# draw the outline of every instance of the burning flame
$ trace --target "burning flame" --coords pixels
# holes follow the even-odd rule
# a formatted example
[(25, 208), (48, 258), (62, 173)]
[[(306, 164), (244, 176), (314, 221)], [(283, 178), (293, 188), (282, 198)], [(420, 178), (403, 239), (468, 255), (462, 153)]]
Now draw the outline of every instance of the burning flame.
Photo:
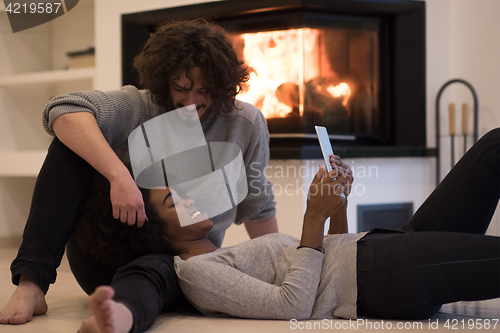
[[(304, 104), (304, 83), (321, 76), (322, 72), (320, 64), (321, 52), (318, 44), (319, 30), (315, 29), (304, 28), (286, 30), (243, 34), (239, 36), (244, 40), (243, 56), (248, 62), (251, 69), (249, 88), (238, 95), (238, 99), (251, 103), (259, 107), (266, 118), (285, 117), (295, 109), (302, 115)], [(349, 87), (345, 82), (335, 86), (331, 85), (325, 90), (335, 98), (344, 97), (342, 105), (347, 105), (351, 92)], [(278, 92), (279, 88), (283, 91)]]
[(348, 85), (349, 84), (343, 83), (338, 84), (340, 85), (334, 86), (333, 85), (328, 87), (327, 90), (334, 98), (338, 98), (339, 97), (344, 96), (344, 99), (342, 103), (343, 106), (346, 106), (349, 100), (349, 98), (351, 94), (351, 90)]

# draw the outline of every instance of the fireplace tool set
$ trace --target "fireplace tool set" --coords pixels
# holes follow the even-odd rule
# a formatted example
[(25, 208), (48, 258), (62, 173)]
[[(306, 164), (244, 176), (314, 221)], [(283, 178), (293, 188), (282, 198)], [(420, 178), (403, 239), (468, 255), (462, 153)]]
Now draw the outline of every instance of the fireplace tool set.
[[(436, 166), (436, 186), (438, 185), (441, 179), (440, 172), (441, 157), (440, 144), (440, 100), (443, 92), (447, 87), (453, 83), (463, 83), (471, 92), (474, 100), (473, 111), (473, 132), (469, 133), (468, 126), (468, 106), (466, 102), (462, 106), (462, 126), (463, 148), (463, 155), (467, 150), (467, 139), (470, 134), (472, 135), (474, 142), (476, 142), (478, 138), (478, 101), (477, 94), (473, 86), (465, 80), (459, 79), (454, 79), (445, 83), (439, 90), (436, 100), (436, 151), (437, 155)], [(456, 116), (455, 103), (450, 103), (448, 107), (449, 129), (449, 135), (451, 143), (450, 153), (451, 161), (451, 168), (455, 165), (455, 139), (456, 131), (455, 126)]]

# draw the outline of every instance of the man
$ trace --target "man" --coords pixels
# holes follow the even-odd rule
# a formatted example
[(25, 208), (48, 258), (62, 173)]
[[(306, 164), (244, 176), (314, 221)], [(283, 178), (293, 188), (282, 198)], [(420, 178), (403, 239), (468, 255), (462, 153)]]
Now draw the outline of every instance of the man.
[[(277, 231), (274, 196), (269, 182), (265, 180), (264, 172), (268, 159), (268, 134), (264, 117), (254, 106), (234, 100), (236, 96), (248, 79), (247, 69), (237, 57), (222, 29), (203, 20), (173, 22), (162, 25), (151, 35), (142, 52), (133, 62), (140, 75), (141, 82), (147, 90), (138, 90), (134, 87), (127, 86), (118, 91), (104, 92), (96, 91), (72, 93), (54, 98), (44, 109), (44, 125), (49, 134), (56, 135), (36, 183), (31, 209), (18, 255), (11, 267), (13, 283), (18, 285), (8, 303), (0, 313), (0, 323), (5, 324), (23, 324), (34, 316), (46, 313), (47, 307), (44, 296), (50, 284), (55, 282), (56, 272), (67, 242), (68, 256), (73, 273), (84, 290), (89, 294), (99, 285), (110, 283), (118, 268), (97, 262), (81, 250), (71, 236), (82, 206), (86, 199), (88, 187), (94, 168), (110, 182), (110, 195), (114, 218), (131, 226), (142, 227), (147, 221), (142, 197), (127, 166), (131, 164), (126, 141), (130, 132), (149, 119), (177, 108), (194, 104), (207, 142), (230, 142), (238, 145), (241, 149), (246, 170), (249, 193), (240, 205), (214, 218), (215, 227), (209, 238), (220, 247), (226, 229), (233, 223), (244, 223), (250, 238)], [(158, 303), (159, 307), (175, 306), (182, 297), (176, 282), (171, 257), (150, 256), (132, 263), (153, 274), (170, 274), (171, 297)], [(143, 331), (153, 323), (146, 321), (142, 326), (134, 325), (133, 331)], [(127, 278), (127, 267), (121, 267), (119, 277)], [(127, 298), (116, 288), (115, 299)]]

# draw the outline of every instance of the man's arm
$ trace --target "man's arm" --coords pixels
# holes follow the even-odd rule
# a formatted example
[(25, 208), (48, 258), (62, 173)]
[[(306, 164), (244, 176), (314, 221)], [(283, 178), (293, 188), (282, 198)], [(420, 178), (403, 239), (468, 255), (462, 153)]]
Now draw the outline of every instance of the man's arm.
[(245, 127), (242, 126), (241, 132), (246, 132), (245, 139), (248, 138), (247, 146), (242, 151), (243, 157), (245, 164), (248, 189), (248, 192), (244, 200), (238, 205), (237, 212), (235, 219), (236, 224), (244, 223), (248, 234), (252, 238), (258, 237), (265, 234), (278, 232), (277, 222), (275, 216), (275, 205), (274, 196), (271, 183), (266, 180), (265, 172), (269, 157), (269, 140), (266, 121), (263, 115), (258, 109), (251, 105), (245, 105), (251, 115), (252, 111), (256, 114), (256, 118), (250, 129), (245, 121)]
[(95, 168), (99, 172), (109, 180), (111, 187), (110, 195), (113, 206), (113, 216), (118, 219), (131, 225), (135, 224), (137, 215), (137, 223), (140, 228), (146, 218), (142, 196), (133, 179), (128, 170), (112, 149), (104, 137), (93, 115), (86, 112), (77, 112), (60, 115), (54, 122), (52, 127), (60, 141)]
[(278, 233), (278, 229), (277, 220), (275, 216), (272, 217), (265, 220), (253, 221), (248, 221), (244, 222), (245, 227), (250, 238), (252, 239), (266, 234), (273, 233)]

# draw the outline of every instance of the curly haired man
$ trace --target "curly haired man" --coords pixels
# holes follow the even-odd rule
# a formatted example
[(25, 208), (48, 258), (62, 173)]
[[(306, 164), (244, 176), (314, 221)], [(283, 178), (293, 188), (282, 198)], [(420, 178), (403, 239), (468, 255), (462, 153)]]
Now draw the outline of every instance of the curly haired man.
[[(270, 183), (266, 181), (263, 171), (268, 162), (268, 134), (264, 116), (253, 106), (234, 99), (248, 80), (248, 71), (243, 61), (237, 57), (230, 42), (222, 28), (204, 19), (167, 22), (157, 27), (134, 62), (145, 90), (126, 85), (119, 90), (106, 92), (98, 91), (75, 92), (54, 98), (45, 108), (43, 118), (46, 131), (54, 137), (36, 183), (29, 216), (18, 255), (11, 265), (12, 281), (18, 286), (0, 314), (0, 324), (21, 324), (31, 320), (33, 315), (45, 314), (48, 308), (44, 298), (50, 284), (55, 283), (56, 273), (66, 246), (71, 268), (81, 287), (90, 295), (98, 285), (111, 284), (116, 292), (114, 299), (125, 302), (132, 296), (120, 290), (120, 282), (146, 275), (153, 279), (160, 274), (168, 277), (159, 295), (170, 295), (165, 299), (152, 300), (150, 305), (156, 313), (169, 309), (179, 309), (185, 300), (176, 282), (172, 256), (164, 253), (138, 253), (139, 257), (120, 266), (99, 260), (80, 247), (72, 234), (86, 203), (92, 196), (89, 186), (96, 170), (109, 181), (113, 217), (136, 230), (148, 224), (142, 196), (131, 174), (127, 140), (130, 133), (144, 122), (164, 113), (182, 107), (194, 104), (207, 142), (230, 142), (240, 146), (250, 186), (248, 196), (240, 205), (214, 218), (215, 226), (210, 236), (212, 242), (220, 247), (226, 229), (233, 223), (244, 224), (251, 238), (277, 231), (274, 197)], [(144, 317), (152, 310), (137, 308), (134, 313), (133, 332), (140, 332), (150, 327), (156, 318)], [(152, 251), (163, 252), (160, 244)]]

